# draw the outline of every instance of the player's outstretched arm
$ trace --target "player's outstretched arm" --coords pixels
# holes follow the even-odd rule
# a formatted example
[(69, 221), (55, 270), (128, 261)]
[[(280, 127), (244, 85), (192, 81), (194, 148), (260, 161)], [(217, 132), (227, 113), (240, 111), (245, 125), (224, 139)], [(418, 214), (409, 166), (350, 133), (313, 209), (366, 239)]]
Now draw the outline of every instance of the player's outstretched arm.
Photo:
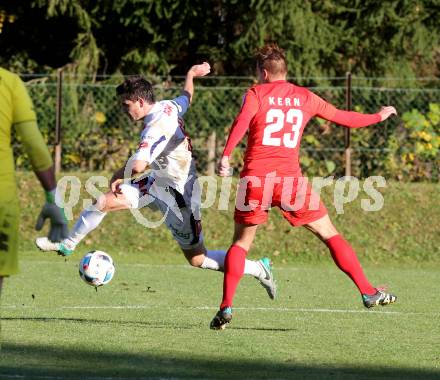
[(310, 92), (310, 102), (316, 116), (321, 117), (332, 122), (351, 128), (359, 128), (368, 126), (385, 120), (392, 115), (397, 115), (397, 112), (395, 108), (391, 106), (382, 107), (380, 111), (374, 114), (365, 114), (357, 112), (342, 110), (338, 109), (315, 94)]
[(210, 66), (206, 61), (202, 64), (192, 66), (190, 70), (188, 71), (182, 93), (179, 97), (173, 99), (172, 101), (176, 106), (178, 110), (178, 116), (181, 117), (185, 114), (191, 104), (192, 98), (194, 92), (194, 88), (193, 81), (194, 77), (198, 77), (207, 75), (210, 71)]
[(209, 63), (205, 62), (203, 64), (195, 65), (191, 67), (187, 73), (185, 82), (184, 87), (184, 92), (187, 92), (189, 95), (189, 100), (191, 104), (192, 97), (194, 93), (194, 88), (193, 79), (196, 77), (201, 77), (205, 76), (210, 73), (210, 67)]
[(397, 113), (394, 107), (389, 106), (387, 107), (383, 107), (378, 113), (372, 114), (366, 114), (350, 111), (338, 110), (334, 113), (333, 117), (328, 118), (328, 120), (347, 127), (352, 128), (359, 128), (368, 126), (385, 120), (392, 115)]

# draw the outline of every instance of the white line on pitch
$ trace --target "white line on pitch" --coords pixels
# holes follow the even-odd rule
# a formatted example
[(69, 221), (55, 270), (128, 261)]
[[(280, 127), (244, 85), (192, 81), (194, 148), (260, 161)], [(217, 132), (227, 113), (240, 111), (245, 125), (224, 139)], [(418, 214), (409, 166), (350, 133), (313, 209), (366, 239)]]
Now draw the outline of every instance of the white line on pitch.
[[(337, 309), (313, 308), (291, 308), (257, 307), (236, 307), (235, 310), (250, 311), (276, 312), (311, 313), (344, 313), (376, 315), (423, 315), (440, 316), (440, 313), (430, 312), (426, 313), (422, 312), (403, 312), (399, 311), (363, 310)], [(87, 309), (92, 310), (96, 309), (107, 310), (149, 309), (170, 309), (177, 310), (175, 309), (186, 310), (190, 309), (201, 310), (217, 310), (218, 307), (208, 306), (171, 307), (152, 305), (106, 305), (72, 306), (64, 306), (51, 308), (47, 307), (42, 307), (15, 305), (3, 305), (2, 309), (20, 309), (25, 308), (37, 310), (74, 310)]]
[[(120, 263), (117, 267), (129, 267), (152, 268), (167, 268), (188, 269), (200, 269), (191, 266), (188, 264), (153, 264), (131, 263)], [(71, 262), (59, 261), (55, 262), (53, 261), (49, 261), (36, 260), (27, 263), (30, 263), (40, 265), (65, 265), (71, 263), (76, 265), (76, 262)], [(276, 271), (296, 271), (301, 268), (295, 267), (276, 267)]]
[[(190, 269), (195, 268), (187, 264), (152, 264), (132, 263), (122, 263), (117, 265), (123, 267), (125, 266), (132, 267), (155, 268), (173, 268), (186, 269)], [(52, 261), (36, 260), (34, 261), (30, 261), (26, 264), (48, 265), (66, 265), (70, 264), (77, 265), (76, 261)]]

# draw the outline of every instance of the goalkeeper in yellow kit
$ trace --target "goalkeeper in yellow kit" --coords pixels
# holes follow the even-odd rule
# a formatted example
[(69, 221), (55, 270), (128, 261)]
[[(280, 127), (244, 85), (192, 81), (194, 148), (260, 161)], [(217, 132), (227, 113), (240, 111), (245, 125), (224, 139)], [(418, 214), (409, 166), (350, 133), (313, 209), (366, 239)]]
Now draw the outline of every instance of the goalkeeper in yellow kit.
[(0, 293), (2, 285), (3, 277), (18, 273), (18, 259), (17, 255), (18, 241), (19, 209), (19, 202), (16, 185), (14, 163), (11, 142), (11, 134), (15, 131), (25, 149), (35, 173), (45, 191), (46, 197), (46, 202), (38, 218), (36, 229), (41, 229), (46, 218), (50, 218), (51, 224), (48, 238), (53, 241), (61, 240), (67, 236), (67, 223), (63, 210), (55, 204), (55, 196), (56, 182), (51, 158), (46, 145), (38, 128), (32, 102), (21, 79), (16, 75), (0, 67)]

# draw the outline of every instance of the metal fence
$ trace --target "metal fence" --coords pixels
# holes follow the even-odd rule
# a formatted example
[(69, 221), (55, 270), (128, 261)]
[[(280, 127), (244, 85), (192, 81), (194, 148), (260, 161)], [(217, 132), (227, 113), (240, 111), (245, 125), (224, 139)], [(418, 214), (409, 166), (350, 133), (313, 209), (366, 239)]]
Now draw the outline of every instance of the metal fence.
[[(69, 170), (112, 170), (121, 165), (133, 152), (137, 145), (140, 128), (138, 124), (133, 124), (121, 111), (115, 96), (115, 86), (123, 80), (121, 76), (90, 78), (63, 76), (60, 71), (58, 75), (23, 76), (34, 104), (40, 127), (55, 155), (58, 169)], [(304, 172), (310, 175), (337, 175), (351, 174), (360, 176), (389, 174), (389, 155), (396, 153), (395, 141), (402, 130), (402, 119), (392, 118), (385, 122), (368, 128), (350, 130), (315, 118), (308, 125), (303, 135), (301, 161)], [(424, 78), (411, 82), (396, 78), (357, 78), (348, 77), (328, 78), (294, 78), (294, 82), (307, 87), (339, 108), (374, 114), (383, 105), (394, 105), (401, 115), (414, 109), (423, 114), (428, 113), (430, 104), (440, 104), (440, 90), (436, 88), (438, 81)], [(193, 105), (185, 117), (186, 128), (192, 138), (200, 172), (212, 172), (216, 161), (221, 153), (230, 125), (238, 111), (245, 91), (253, 82), (253, 78), (229, 77), (214, 77), (197, 79)], [(154, 78), (156, 99), (170, 98), (179, 95), (184, 78)], [(14, 143), (17, 167), (27, 167), (26, 157), (22, 154), (19, 142)], [(438, 181), (438, 153), (429, 163), (431, 170), (428, 176)], [(241, 164), (243, 149), (236, 149), (233, 158), (236, 164)], [(402, 156), (405, 152), (400, 149), (397, 153)], [(398, 172), (390, 175), (398, 176)]]

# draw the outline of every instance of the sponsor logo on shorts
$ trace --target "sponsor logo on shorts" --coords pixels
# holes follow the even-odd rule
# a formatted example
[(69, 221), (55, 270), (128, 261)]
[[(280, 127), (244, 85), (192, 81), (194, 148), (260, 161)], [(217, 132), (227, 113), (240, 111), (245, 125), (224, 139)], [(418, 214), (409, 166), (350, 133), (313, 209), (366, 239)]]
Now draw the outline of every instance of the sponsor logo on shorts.
[(181, 231), (180, 231), (175, 227), (173, 225), (169, 224), (168, 226), (171, 231), (173, 235), (173, 236), (187, 240), (189, 240), (191, 237), (191, 233), (185, 233)]

